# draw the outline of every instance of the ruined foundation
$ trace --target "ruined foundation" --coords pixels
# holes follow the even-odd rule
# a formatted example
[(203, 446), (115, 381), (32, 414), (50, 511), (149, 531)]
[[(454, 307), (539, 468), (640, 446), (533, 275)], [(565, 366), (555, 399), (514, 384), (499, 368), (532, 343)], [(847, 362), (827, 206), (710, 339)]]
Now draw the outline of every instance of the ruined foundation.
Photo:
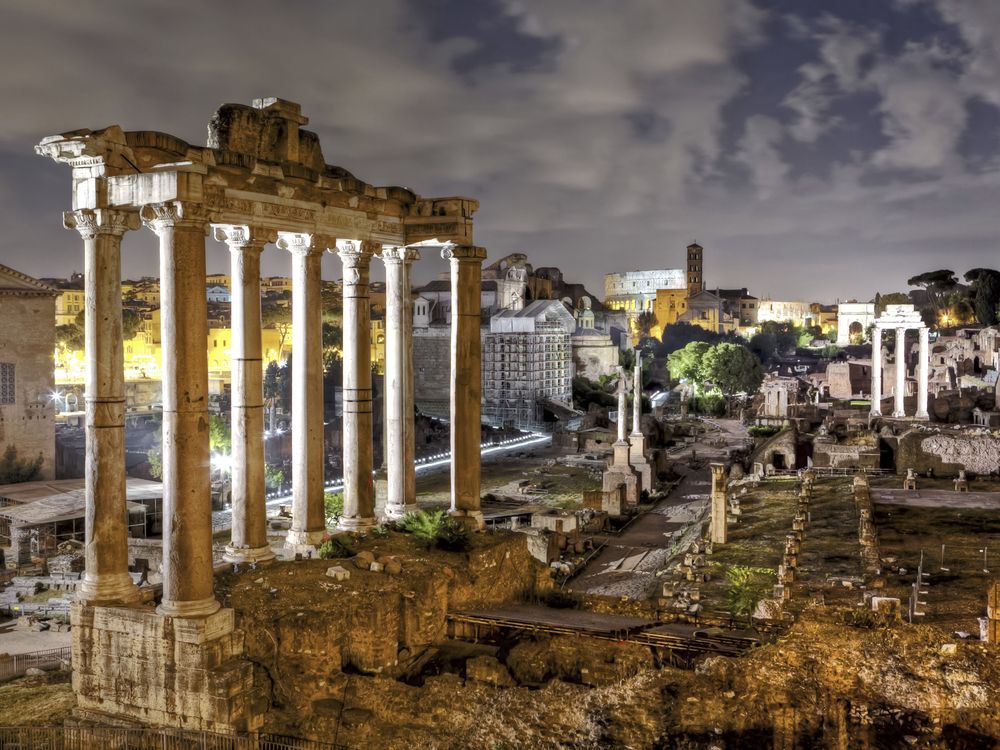
[(217, 732), (254, 731), (260, 727), (263, 716), (260, 706), (255, 706), (252, 664), (244, 659), (244, 633), (234, 628), (234, 610), (224, 608), (205, 618), (171, 618), (147, 609), (119, 607), (99, 607), (76, 604), (72, 608), (73, 644), (73, 688), (77, 695), (77, 718), (98, 722), (135, 722)]

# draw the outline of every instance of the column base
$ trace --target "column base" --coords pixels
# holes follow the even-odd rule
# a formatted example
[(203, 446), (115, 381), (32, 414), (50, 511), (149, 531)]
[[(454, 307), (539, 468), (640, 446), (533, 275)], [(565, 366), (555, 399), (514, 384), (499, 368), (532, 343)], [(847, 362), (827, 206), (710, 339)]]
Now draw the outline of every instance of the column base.
[(882, 416), (880, 409), (872, 409), (870, 412), (870, 416), (873, 417), (878, 417)]
[(485, 523), (483, 513), (478, 510), (468, 510), (454, 509), (449, 511), (449, 516), (456, 521), (468, 526), (477, 532), (485, 528)]
[(388, 504), (385, 506), (384, 513), (385, 517), (390, 520), (397, 520), (408, 514), (418, 512), (419, 508), (415, 501), (404, 505)]
[(220, 610), (221, 606), (218, 600), (213, 596), (201, 600), (185, 601), (173, 601), (164, 599), (156, 609), (157, 614), (175, 618), (198, 618), (210, 616)]
[(226, 562), (243, 564), (244, 563), (267, 563), (277, 558), (272, 548), (268, 545), (260, 547), (235, 547), (231, 545), (227, 545), (223, 558)]
[(906, 417), (905, 411), (899, 410), (892, 412), (892, 417), (895, 418), (905, 418), (905, 415)]
[(922, 420), (926, 421), (929, 420), (929, 416), (928, 412), (924, 411), (918, 411), (915, 415), (915, 420)]
[(348, 532), (355, 533), (368, 531), (378, 525), (378, 521), (374, 516), (366, 517), (357, 516), (355, 517), (348, 517), (342, 516), (338, 522), (338, 529)]
[(288, 531), (286, 537), (284, 545), (284, 551), (293, 558), (296, 553), (306, 554), (310, 551), (315, 552), (316, 548), (321, 544), (326, 533), (325, 530), (313, 531), (306, 531), (293, 529)]
[(109, 606), (133, 604), (141, 600), (142, 594), (127, 572), (94, 576), (85, 572), (81, 584), (77, 590), (77, 601), (89, 606)]

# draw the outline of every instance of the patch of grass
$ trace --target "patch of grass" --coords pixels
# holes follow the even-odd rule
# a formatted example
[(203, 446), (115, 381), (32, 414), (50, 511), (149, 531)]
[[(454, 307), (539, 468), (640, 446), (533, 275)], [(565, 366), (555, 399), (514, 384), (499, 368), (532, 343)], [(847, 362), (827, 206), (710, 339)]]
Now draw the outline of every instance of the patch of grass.
[(0, 726), (52, 725), (61, 723), (69, 717), (76, 704), (76, 700), (69, 679), (69, 673), (50, 673), (43, 677), (24, 678), (0, 685)]

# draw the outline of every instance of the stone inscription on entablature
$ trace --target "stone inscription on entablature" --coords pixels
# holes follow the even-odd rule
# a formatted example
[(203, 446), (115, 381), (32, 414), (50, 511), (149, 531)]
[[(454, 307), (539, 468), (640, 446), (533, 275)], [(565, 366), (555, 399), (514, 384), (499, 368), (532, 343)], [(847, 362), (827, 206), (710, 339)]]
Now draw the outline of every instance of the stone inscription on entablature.
[(471, 223), (437, 223), (417, 224), (406, 222), (406, 244), (412, 244), (420, 241), (437, 239), (443, 242), (449, 241), (458, 244), (468, 244), (472, 242)]

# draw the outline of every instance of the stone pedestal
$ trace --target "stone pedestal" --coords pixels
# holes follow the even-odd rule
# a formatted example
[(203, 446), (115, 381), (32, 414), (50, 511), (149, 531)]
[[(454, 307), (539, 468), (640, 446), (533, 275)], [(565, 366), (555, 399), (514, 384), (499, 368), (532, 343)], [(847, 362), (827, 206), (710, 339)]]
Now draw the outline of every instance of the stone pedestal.
[(451, 263), (451, 390), (450, 395), (451, 443), (451, 515), (476, 528), (483, 528), (483, 518), (480, 508), (481, 444), (481, 309), (481, 265), (487, 254), (483, 248), (472, 246), (447, 247), (441, 254)]
[(124, 421), (125, 404), (123, 358), (120, 247), (125, 230), (138, 228), (138, 213), (103, 209), (66, 212), (63, 225), (79, 232), (85, 244), (85, 275), (86, 399), (86, 452), (85, 571), (77, 593), (79, 599), (94, 604), (122, 604), (137, 601), (140, 594), (128, 573)]
[(286, 537), (285, 550), (288, 555), (304, 551), (320, 543), (325, 533), (324, 488), (324, 457), (322, 331), (321, 256), (324, 250), (312, 235), (287, 232), (278, 232), (278, 246), (289, 251), (292, 257), (292, 352), (292, 478), (293, 492), (292, 525)]
[(234, 610), (220, 609), (205, 618), (170, 618), (142, 608), (97, 607), (74, 604), (71, 613), (73, 644), (73, 687), (77, 697), (76, 716), (96, 723), (133, 722), (214, 732), (255, 731), (262, 725), (266, 701), (262, 693), (254, 689), (252, 664), (244, 658), (244, 634), (234, 628)]
[(630, 447), (628, 441), (619, 441), (614, 444), (614, 454), (611, 463), (603, 473), (602, 482), (602, 488), (604, 492), (611, 492), (624, 485), (626, 506), (634, 507), (638, 504), (640, 493), (640, 477), (629, 461)]
[(711, 539), (714, 544), (722, 544), (727, 542), (727, 515), (726, 476), (725, 465), (720, 463), (712, 463), (710, 467), (712, 476), (711, 503)]
[(629, 455), (629, 462), (639, 477), (639, 491), (653, 492), (653, 478), (652, 467), (645, 455), (645, 439), (642, 433), (632, 433), (629, 437), (630, 444)]

